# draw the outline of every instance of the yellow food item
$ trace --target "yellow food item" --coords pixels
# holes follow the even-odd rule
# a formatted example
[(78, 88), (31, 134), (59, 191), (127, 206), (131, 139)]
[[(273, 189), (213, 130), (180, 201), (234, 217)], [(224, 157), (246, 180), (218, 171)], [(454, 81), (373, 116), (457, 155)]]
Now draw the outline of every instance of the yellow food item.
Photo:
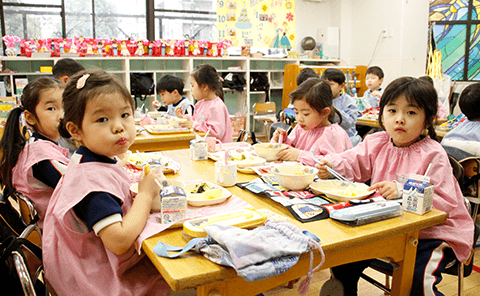
[(212, 199), (221, 198), (223, 195), (223, 191), (220, 189), (212, 189), (204, 192), (203, 195), (204, 199)]
[(150, 164), (146, 164), (144, 167), (144, 171), (145, 175), (149, 175), (148, 174), (150, 171)]
[(353, 197), (357, 196), (357, 193), (354, 186), (349, 185), (345, 190), (343, 193), (344, 196)]

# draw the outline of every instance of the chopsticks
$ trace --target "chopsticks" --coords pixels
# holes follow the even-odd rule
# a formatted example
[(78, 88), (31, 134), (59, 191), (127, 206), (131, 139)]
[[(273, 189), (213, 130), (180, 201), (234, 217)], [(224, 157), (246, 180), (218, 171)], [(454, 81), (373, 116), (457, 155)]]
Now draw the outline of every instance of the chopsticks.
[(324, 166), (327, 170), (329, 172), (338, 179), (347, 185), (351, 185), (355, 187), (355, 184), (351, 181), (350, 181), (343, 176), (338, 173), (327, 165), (321, 164), (319, 160), (312, 156), (311, 159), (315, 161), (317, 163)]

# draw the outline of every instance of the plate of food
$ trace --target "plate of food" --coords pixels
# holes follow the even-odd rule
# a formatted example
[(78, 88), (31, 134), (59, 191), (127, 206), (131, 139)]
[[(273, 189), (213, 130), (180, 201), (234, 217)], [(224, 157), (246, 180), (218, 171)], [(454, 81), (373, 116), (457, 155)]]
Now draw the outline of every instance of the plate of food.
[(159, 134), (178, 133), (189, 133), (190, 131), (189, 129), (180, 127), (174, 127), (170, 125), (144, 125), (143, 127), (151, 134)]
[(218, 204), (223, 202), (227, 200), (232, 194), (232, 193), (223, 187), (213, 183), (206, 181), (200, 181), (202, 182), (191, 183), (185, 184), (184, 190), (187, 195), (187, 203), (192, 206), (201, 206)]
[(319, 194), (324, 194), (328, 197), (335, 200), (340, 201), (348, 201), (354, 199), (363, 199), (369, 196), (375, 192), (374, 190), (368, 190), (369, 186), (363, 183), (353, 182), (353, 185), (348, 185), (343, 182), (339, 180), (319, 180), (310, 184), (310, 188), (314, 193)]
[(180, 164), (177, 162), (165, 156), (161, 153), (157, 152), (145, 152), (143, 153), (134, 153), (130, 154), (129, 158), (127, 163), (131, 166), (138, 170), (142, 170), (145, 164), (156, 165), (163, 165), (163, 173), (171, 173), (180, 169)]

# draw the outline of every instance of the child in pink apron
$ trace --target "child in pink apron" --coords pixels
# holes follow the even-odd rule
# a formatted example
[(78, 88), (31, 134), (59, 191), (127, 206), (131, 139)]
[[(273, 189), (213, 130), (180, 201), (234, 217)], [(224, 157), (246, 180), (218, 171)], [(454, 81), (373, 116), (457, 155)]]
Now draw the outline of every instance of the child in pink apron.
[[(408, 177), (412, 174), (424, 175), (431, 164), (427, 174), (434, 187), (433, 208), (446, 212), (447, 216), (446, 221), (442, 224), (420, 230), (411, 295), (444, 295), (436, 288), (442, 278), (441, 274), (450, 261), (456, 258), (463, 262), (467, 259), (473, 244), (474, 225), (466, 206), (458, 183), (453, 175), (451, 166), (446, 152), (437, 141), (433, 121), (437, 112), (437, 94), (433, 86), (411, 77), (401, 77), (388, 84), (380, 102), (379, 124), (385, 131), (367, 136), (365, 140), (354, 148), (339, 154), (329, 154), (319, 162), (332, 167), (340, 174), (353, 181), (364, 182), (370, 179), (372, 185), (368, 190), (376, 190), (387, 199), (394, 199), (402, 197), (403, 184), (397, 181)], [(334, 276), (342, 282), (346, 295), (356, 295), (358, 279), (365, 268), (370, 265), (368, 261), (355, 262), (332, 268)], [(324, 166), (318, 164), (320, 178), (326, 178), (329, 174)], [(428, 129), (428, 136), (421, 135), (424, 129)]]
[[(68, 150), (56, 145), (60, 135), (58, 129), (59, 123), (63, 113), (62, 95), (64, 87), (60, 81), (47, 77), (41, 77), (27, 84), (21, 98), (21, 105), (11, 110), (5, 128), (4, 134), (0, 144), (3, 152), (0, 169), (0, 177), (7, 193), (16, 191), (24, 196), (32, 202), (39, 216), (38, 226), (42, 229), (46, 210), (53, 191), (69, 163)], [(33, 135), (27, 140), (25, 136), (26, 132), (26, 122), (33, 130)]]
[(98, 69), (89, 69), (73, 76), (66, 88), (64, 95), (65, 116), (61, 123), (61, 132), (64, 137), (74, 137), (81, 145), (74, 155), (62, 179), (53, 194), (46, 214), (43, 239), (43, 260), (46, 278), (58, 295), (167, 295), (169, 287), (147, 257), (136, 252), (134, 246), (135, 240), (144, 227), (150, 212), (151, 199), (158, 193), (159, 189), (155, 181), (156, 176), (154, 172), (142, 177), (139, 183), (139, 191), (134, 200), (129, 188), (129, 175), (115, 160), (115, 156), (125, 154), (136, 137), (133, 115), (133, 102), (127, 89), (118, 78)]
[(201, 64), (191, 74), (191, 90), (193, 95), (199, 102), (195, 104), (195, 109), (193, 117), (183, 114), (181, 107), (175, 110), (176, 116), (180, 118), (187, 118), (187, 121), (179, 123), (183, 127), (192, 128), (197, 131), (205, 132), (209, 131), (209, 135), (215, 137), (225, 144), (233, 141), (232, 133), (232, 127), (228, 110), (222, 98), (217, 95), (222, 92), (222, 84), (215, 68), (208, 64)]
[(350, 139), (344, 129), (334, 122), (334, 117), (337, 113), (341, 121), (342, 117), (340, 113), (333, 105), (333, 95), (329, 83), (318, 78), (310, 78), (305, 81), (293, 92), (289, 96), (292, 100), (296, 115), (297, 124), (289, 136), (284, 129), (279, 128), (275, 131), (272, 138), (272, 142), (278, 142), (281, 134), (288, 147), (276, 153), (280, 160), (289, 161), (297, 161), (313, 167), (316, 163), (312, 160), (312, 156), (319, 158), (330, 153), (340, 153), (353, 147)]

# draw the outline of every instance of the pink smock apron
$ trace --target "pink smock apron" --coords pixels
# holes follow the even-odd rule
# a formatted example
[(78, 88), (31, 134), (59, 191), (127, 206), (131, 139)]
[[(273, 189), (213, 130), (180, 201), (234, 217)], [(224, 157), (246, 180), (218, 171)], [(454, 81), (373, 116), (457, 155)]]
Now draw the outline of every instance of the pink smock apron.
[(157, 270), (147, 257), (136, 252), (133, 246), (123, 254), (117, 255), (106, 248), (100, 237), (96, 236), (93, 230), (89, 230), (85, 222), (81, 221), (72, 208), (91, 192), (106, 192), (119, 198), (122, 202), (122, 210), (125, 215), (131, 207), (134, 198), (129, 189), (129, 178), (126, 171), (119, 165), (95, 162), (77, 164), (73, 159), (53, 194), (47, 212), (43, 237), (43, 260), (47, 279), (58, 295), (167, 295), (169, 288)]
[(38, 213), (39, 219), (37, 223), (41, 230), (43, 228), (43, 224), (46, 210), (54, 189), (33, 177), (33, 173), (32, 166), (44, 160), (55, 160), (66, 165), (69, 163), (68, 154), (68, 150), (59, 146), (52, 142), (40, 139), (35, 141), (29, 140), (20, 154), (16, 165), (12, 171), (12, 184), (16, 191), (22, 194), (30, 200)]

